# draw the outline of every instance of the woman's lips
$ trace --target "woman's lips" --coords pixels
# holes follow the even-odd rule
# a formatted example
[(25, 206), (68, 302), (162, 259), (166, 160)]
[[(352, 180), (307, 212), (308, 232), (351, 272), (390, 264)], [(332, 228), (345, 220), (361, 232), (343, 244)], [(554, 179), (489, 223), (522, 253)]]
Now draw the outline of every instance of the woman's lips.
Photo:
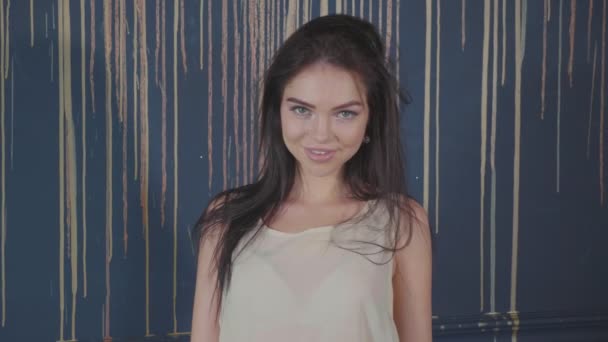
[(332, 159), (335, 154), (335, 150), (321, 149), (317, 149), (305, 148), (305, 151), (307, 155), (312, 161), (319, 162), (326, 162)]

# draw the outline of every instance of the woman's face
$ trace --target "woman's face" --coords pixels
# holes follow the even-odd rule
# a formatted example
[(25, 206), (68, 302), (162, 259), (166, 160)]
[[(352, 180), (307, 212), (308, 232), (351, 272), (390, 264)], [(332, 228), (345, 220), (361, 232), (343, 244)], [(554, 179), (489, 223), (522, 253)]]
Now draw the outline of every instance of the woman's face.
[(363, 142), (369, 117), (369, 113), (363, 84), (359, 81), (355, 74), (327, 63), (316, 63), (304, 69), (289, 81), (284, 90), (280, 111), (283, 140), (287, 148), (297, 161), (299, 170), (303, 176), (339, 176), (345, 163), (357, 152)]

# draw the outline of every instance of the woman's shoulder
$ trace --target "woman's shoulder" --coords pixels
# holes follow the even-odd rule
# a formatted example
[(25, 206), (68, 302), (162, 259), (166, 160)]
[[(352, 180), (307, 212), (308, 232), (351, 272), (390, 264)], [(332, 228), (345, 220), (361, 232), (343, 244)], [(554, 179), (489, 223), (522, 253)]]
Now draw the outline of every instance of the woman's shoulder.
[(426, 245), (431, 245), (431, 230), (427, 211), (420, 203), (410, 196), (402, 196), (400, 199), (402, 204), (400, 207), (400, 228), (405, 234), (401, 234), (402, 240), (398, 245), (401, 246), (406, 246), (412, 243), (416, 244), (420, 244), (423, 246), (417, 246), (424, 249)]
[(393, 222), (398, 223), (400, 240), (396, 246), (401, 246), (406, 245), (410, 242), (412, 235), (416, 234), (425, 240), (430, 238), (430, 226), (427, 211), (416, 199), (409, 195), (405, 194), (392, 194), (386, 198), (375, 201), (386, 217), (390, 217), (394, 220)]
[(424, 225), (424, 224), (428, 225), (428, 214), (425, 208), (418, 202), (412, 197), (403, 198), (409, 210), (409, 214), (413, 216), (411, 217), (419, 222), (417, 223)]

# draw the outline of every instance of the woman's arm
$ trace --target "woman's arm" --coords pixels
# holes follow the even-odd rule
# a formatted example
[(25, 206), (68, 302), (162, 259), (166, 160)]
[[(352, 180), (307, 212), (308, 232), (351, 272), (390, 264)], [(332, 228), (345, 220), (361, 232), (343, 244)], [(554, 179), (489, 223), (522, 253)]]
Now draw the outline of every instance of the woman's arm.
[(217, 240), (213, 235), (207, 235), (204, 239), (200, 241), (199, 253), (197, 265), (196, 285), (195, 289), (192, 324), (191, 335), (191, 342), (215, 342), (219, 341), (219, 328), (216, 317), (217, 307), (217, 299), (214, 295), (214, 291), (216, 284), (216, 273), (212, 265), (213, 253)]
[[(432, 276), (432, 256), (430, 231), (427, 214), (421, 206), (412, 200), (411, 202), (415, 216), (412, 220), (411, 239), (406, 247), (396, 252), (395, 257), (396, 266), (393, 278), (394, 306), (394, 318), (401, 342), (432, 342), (432, 317), (431, 298)], [(408, 224), (410, 220), (402, 216), (402, 224)], [(408, 237), (408, 234), (402, 234), (404, 239)]]

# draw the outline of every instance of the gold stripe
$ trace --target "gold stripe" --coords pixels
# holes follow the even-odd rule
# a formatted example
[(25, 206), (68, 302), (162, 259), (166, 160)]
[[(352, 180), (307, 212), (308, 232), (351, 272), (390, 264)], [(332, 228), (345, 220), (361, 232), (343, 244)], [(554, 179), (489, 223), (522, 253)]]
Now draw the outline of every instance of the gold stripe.
[(521, 48), (521, 0), (515, 0), (515, 51), (514, 49), (515, 65), (514, 108), (515, 109), (514, 124), (514, 135), (513, 192), (512, 242), (511, 267), (510, 312), (516, 312), (516, 307), (518, 256), (519, 226), (519, 212), (520, 160), (521, 121), (521, 73), (522, 69)]
[(487, 142), (487, 115), (488, 109), (487, 105), (488, 97), (488, 73), (489, 51), (490, 15), (491, 4), (489, 0), (484, 0), (484, 21), (483, 38), (482, 61), (481, 107), (480, 109), (481, 117), (481, 126), (480, 177), (480, 265), (480, 311), (484, 310), (484, 257), (485, 253), (484, 248), (484, 243), (485, 239), (484, 233), (485, 194), (485, 185)]
[(604, 0), (603, 3), (602, 30), (602, 45), (601, 68), (600, 113), (599, 138), (599, 177), (600, 199), (600, 205), (603, 206), (604, 202), (605, 189), (604, 184), (604, 135), (605, 125), (604, 121), (605, 107), (605, 80), (606, 40), (606, 0)]
[(425, 57), (425, 84), (424, 107), (424, 119), (423, 164), (423, 201), (424, 209), (428, 211), (429, 205), (429, 147), (430, 125), (430, 101), (431, 91), (430, 87), (431, 73), (431, 46), (432, 24), (432, 0), (426, 0), (426, 24)]
[(464, 51), (466, 40), (466, 0), (462, 0), (461, 3), (461, 50)]
[(436, 80), (435, 85), (436, 89), (435, 98), (435, 234), (439, 233), (439, 223), (440, 179), (439, 175), (440, 173), (440, 157), (439, 159), (440, 151), (440, 50), (441, 42), (440, 38), (441, 24), (441, 4), (440, 0), (437, 0), (436, 29)]
[(571, 0), (571, 5), (570, 22), (569, 31), (570, 45), (568, 69), (569, 84), (572, 89), (573, 83), (573, 73), (574, 51), (575, 40), (576, 10), (576, 0)]
[(106, 191), (106, 211), (105, 215), (106, 223), (106, 249), (105, 270), (106, 276), (105, 283), (106, 287), (105, 306), (105, 323), (104, 338), (110, 337), (110, 298), (111, 294), (110, 279), (110, 264), (112, 257), (112, 221), (113, 215), (112, 210), (113, 202), (112, 185), (113, 187), (112, 176), (112, 160), (112, 109), (111, 105), (112, 91), (112, 71), (111, 67), (112, 35), (112, 1), (103, 1), (104, 11), (104, 37), (106, 86), (105, 92), (106, 102)]
[(595, 89), (596, 66), (597, 52), (597, 41), (594, 46), (593, 66), (592, 71), (591, 93), (590, 96), (590, 105), (588, 125), (587, 140), (587, 148), (586, 155), (588, 161), (590, 158), (590, 143), (591, 131), (591, 127), (593, 108), (593, 101)]
[(492, 106), (490, 155), (491, 177), (491, 197), (490, 220), (490, 232), (491, 236), (490, 253), (490, 313), (496, 312), (496, 170), (495, 166), (496, 152), (496, 139), (497, 117), (497, 104), (498, 100), (497, 96), (498, 76), (498, 42), (499, 0), (494, 0), (493, 22), (492, 75)]
[(34, 45), (34, 38), (35, 34), (34, 29), (34, 0), (30, 0), (30, 46), (33, 47)]
[[(64, 97), (64, 89), (61, 85), (63, 84), (63, 49), (58, 49), (59, 59), (58, 63), (59, 73), (59, 145), (59, 214), (60, 218), (59, 227), (60, 238), (59, 251), (59, 286), (58, 288), (60, 300), (60, 340), (64, 341), (65, 285), (65, 229), (65, 140), (65, 136)], [(4, 51), (4, 6), (2, 2), (0, 5), (0, 27), (2, 27), (2, 42), (0, 45), (0, 51)], [(2, 112), (4, 112), (4, 69), (0, 67), (2, 75), (0, 75), (2, 106)], [(58, 37), (63, 43), (63, 25), (60, 25), (58, 32)], [(0, 53), (1, 57), (0, 66), (4, 64), (4, 54)], [(63, 1), (59, 0), (58, 3), (60, 13), (62, 13), (61, 8)]]
[(177, 290), (177, 217), (178, 195), (178, 101), (178, 67), (177, 54), (178, 24), (184, 17), (180, 18), (180, 11), (178, 6), (181, 1), (174, 1), (174, 19), (173, 42), (173, 82), (174, 124), (174, 145), (173, 143), (174, 162), (173, 187), (174, 185), (173, 212), (173, 285), (172, 307), (173, 311), (173, 332), (177, 333), (177, 310), (176, 306)]
[(561, 89), (562, 67), (562, 45), (563, 37), (562, 39), (563, 13), (563, 0), (560, 0), (559, 9), (559, 20), (558, 25), (559, 29), (558, 40), (558, 67), (557, 74), (558, 78), (557, 83), (557, 117), (556, 150), (556, 192), (559, 193), (560, 191), (560, 171), (561, 147), (560, 149), (561, 141)]

